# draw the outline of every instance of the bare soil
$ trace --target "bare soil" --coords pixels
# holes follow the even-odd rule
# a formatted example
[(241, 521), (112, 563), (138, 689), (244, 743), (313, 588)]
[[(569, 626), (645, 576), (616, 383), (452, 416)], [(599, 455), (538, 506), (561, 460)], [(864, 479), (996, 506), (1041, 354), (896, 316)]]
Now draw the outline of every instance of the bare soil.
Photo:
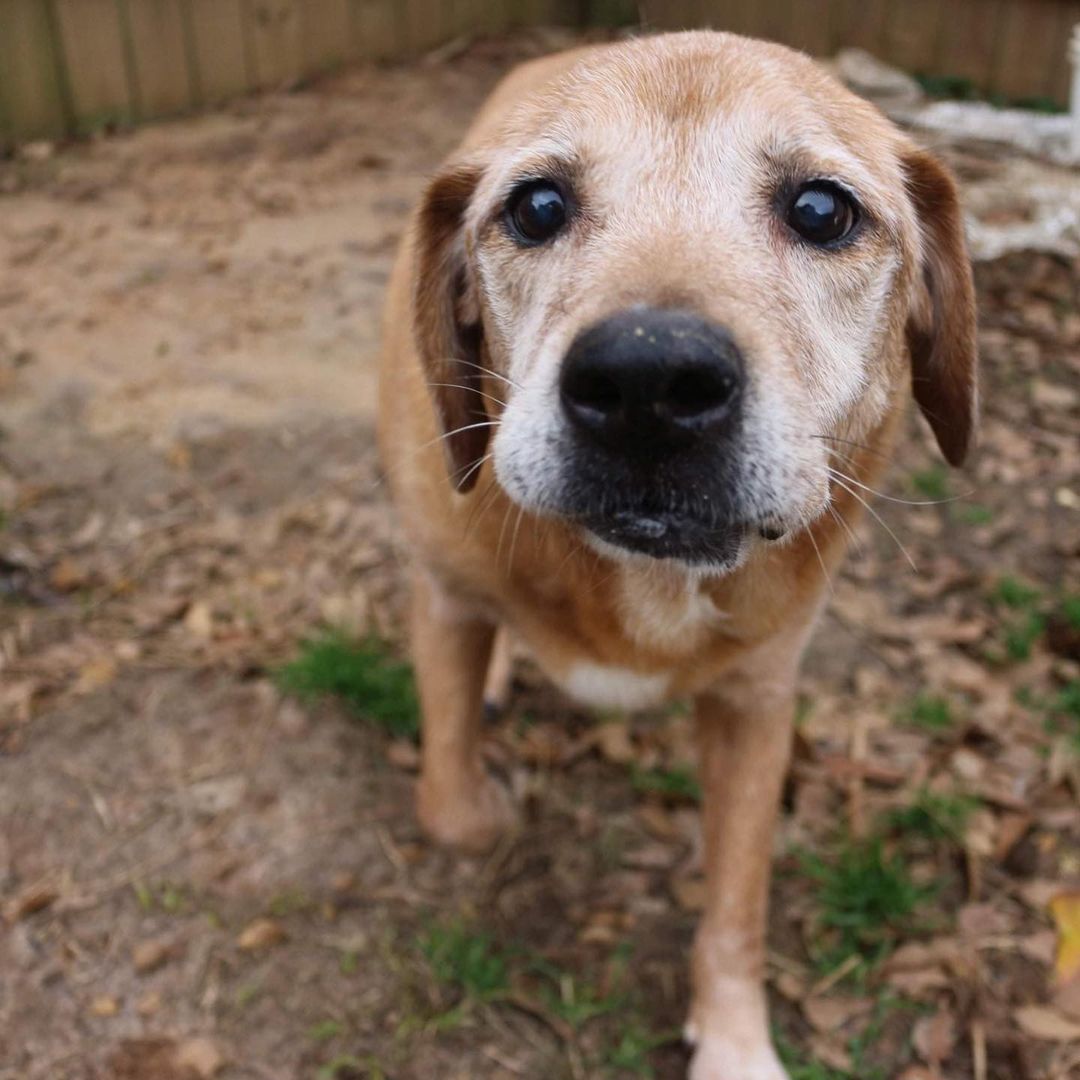
[[(600, 724), (571, 708), (522, 663), (511, 710), (490, 727), (490, 757), (508, 775), (525, 811), (524, 828), (484, 861), (455, 858), (425, 843), (411, 815), (414, 750), (334, 705), (297, 702), (278, 691), (273, 674), (320, 625), (339, 625), (401, 643), (402, 582), (371, 440), (380, 292), (407, 209), (499, 74), (556, 41), (534, 35), (483, 43), (414, 66), (356, 70), (301, 91), (244, 101), (225, 112), (0, 164), (0, 1079), (7, 1080), (377, 1077), (408, 1079), (682, 1076), (687, 1058), (676, 1037), (686, 1003), (685, 962), (700, 894), (698, 826), (690, 792), (648, 793), (642, 775), (674, 776), (688, 757), (687, 719), (681, 711)], [(986, 400), (983, 445), (969, 476), (946, 476), (916, 419), (885, 491), (899, 500), (963, 498), (925, 507), (882, 501), (862, 529), (805, 669), (804, 714), (778, 845), (769, 973), (778, 1030), (798, 1062), (794, 1079), (1061, 1080), (1080, 1071), (1080, 996), (1054, 968), (1058, 942), (1048, 902), (1080, 887), (1080, 717), (1061, 702), (1080, 677), (1080, 630), (1066, 615), (1080, 588), (1080, 273), (1060, 258), (1022, 253), (979, 266)], [(822, 963), (826, 902), (807, 869), (927, 790), (972, 801), (952, 838), (886, 834), (914, 881), (932, 891), (915, 920), (888, 932), (900, 953), (860, 978)], [(487, 997), (441, 974), (430, 943), (465, 932), (506, 961), (507, 985)], [(1008, 166), (993, 155), (945, 150), (972, 185)], [(949, 712), (939, 731), (912, 721), (938, 702)]]

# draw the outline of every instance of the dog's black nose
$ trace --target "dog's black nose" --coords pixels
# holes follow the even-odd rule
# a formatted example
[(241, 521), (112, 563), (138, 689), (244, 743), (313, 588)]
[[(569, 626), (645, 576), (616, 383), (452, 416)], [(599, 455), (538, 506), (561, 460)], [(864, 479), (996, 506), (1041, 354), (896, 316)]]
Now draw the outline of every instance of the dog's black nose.
[(610, 447), (621, 451), (669, 449), (689, 444), (702, 436), (714, 434), (732, 424), (745, 379), (741, 355), (727, 331), (691, 312), (641, 307), (624, 310), (586, 329), (574, 340), (563, 362), (560, 384), (562, 406), (575, 429)]

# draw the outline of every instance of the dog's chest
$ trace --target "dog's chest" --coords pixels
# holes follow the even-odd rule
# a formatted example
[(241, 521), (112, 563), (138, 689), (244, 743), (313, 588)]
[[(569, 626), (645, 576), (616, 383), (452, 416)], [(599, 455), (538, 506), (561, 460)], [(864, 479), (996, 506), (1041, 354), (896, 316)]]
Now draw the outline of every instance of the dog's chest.
[[(648, 708), (663, 703), (686, 684), (686, 669), (727, 617), (689, 575), (638, 574), (623, 569), (610, 595), (616, 640), (597, 642), (597, 655), (566, 655), (548, 670), (555, 682), (574, 699), (593, 708), (624, 709)], [(603, 662), (597, 656), (623, 655), (633, 659), (628, 663)]]

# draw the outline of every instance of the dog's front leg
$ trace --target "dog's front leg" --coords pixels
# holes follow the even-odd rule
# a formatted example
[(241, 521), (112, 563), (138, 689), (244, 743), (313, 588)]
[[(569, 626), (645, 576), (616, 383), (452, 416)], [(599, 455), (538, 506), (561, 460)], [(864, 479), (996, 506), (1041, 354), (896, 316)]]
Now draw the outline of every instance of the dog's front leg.
[(790, 752), (794, 710), (794, 680), (801, 644), (790, 650), (771, 649), (753, 657), (695, 702), (704, 806), (704, 835), (707, 883), (705, 912), (696, 937), (693, 961), (693, 1000), (687, 1034), (696, 1047), (690, 1080), (786, 1080), (786, 1075), (772, 1048), (764, 987), (765, 941), (774, 826)]
[(495, 632), (494, 624), (427, 574), (419, 571), (413, 578), (411, 627), (413, 656), (422, 712), (421, 776), (417, 788), (417, 814), (424, 829), (438, 841), (474, 852), (489, 848), (514, 819), (509, 794), (487, 772), (481, 757), (483, 690)]

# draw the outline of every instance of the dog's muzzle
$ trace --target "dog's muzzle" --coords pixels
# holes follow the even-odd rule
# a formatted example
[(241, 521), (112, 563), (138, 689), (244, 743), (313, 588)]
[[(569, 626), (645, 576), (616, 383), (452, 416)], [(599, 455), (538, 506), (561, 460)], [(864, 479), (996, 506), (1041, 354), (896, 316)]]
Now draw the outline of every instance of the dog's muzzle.
[(655, 557), (724, 563), (736, 557), (743, 535), (729, 477), (738, 435), (746, 379), (743, 358), (728, 331), (691, 312), (640, 306), (620, 312), (584, 330), (573, 342), (563, 361), (559, 387), (561, 406), (574, 439), (571, 485), (575, 516), (585, 527), (608, 543)]

